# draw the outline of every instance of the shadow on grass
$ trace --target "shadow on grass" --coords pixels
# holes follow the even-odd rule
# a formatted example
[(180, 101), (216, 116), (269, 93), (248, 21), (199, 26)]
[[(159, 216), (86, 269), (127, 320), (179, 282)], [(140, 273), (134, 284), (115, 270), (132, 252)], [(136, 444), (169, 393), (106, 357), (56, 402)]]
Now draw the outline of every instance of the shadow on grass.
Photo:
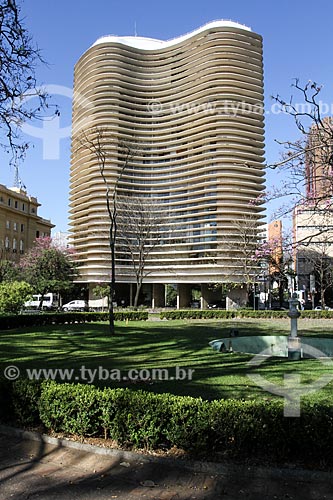
[[(108, 333), (106, 324), (99, 323), (89, 324), (59, 325), (41, 327), (37, 330), (32, 328), (14, 332), (5, 332), (0, 334), (1, 364), (2, 370), (9, 365), (17, 365), (23, 375), (29, 369), (46, 370), (55, 369), (59, 370), (68, 369), (73, 371), (65, 381), (70, 381), (87, 383), (91, 382), (95, 385), (117, 387), (129, 387), (134, 390), (141, 389), (157, 392), (168, 392), (179, 395), (189, 395), (206, 399), (233, 398), (251, 399), (270, 396), (254, 385), (246, 375), (252, 370), (247, 364), (253, 355), (230, 354), (224, 355), (212, 350), (208, 342), (215, 339), (228, 337), (231, 331), (237, 329), (239, 335), (270, 335), (274, 332), (278, 335), (288, 334), (289, 321), (263, 321), (258, 322), (251, 320), (229, 321), (186, 322), (179, 321), (167, 322), (139, 322), (127, 324), (120, 323), (116, 325), (118, 335), (111, 337)], [(283, 360), (270, 358), (257, 371), (274, 380), (283, 381), (284, 372), (296, 369), (304, 375), (310, 370), (316, 371), (315, 366), (311, 360), (286, 364)], [(129, 370), (148, 370), (161, 369), (168, 371), (168, 379), (150, 380), (124, 380)], [(186, 371), (194, 370), (191, 381), (186, 377), (177, 379), (175, 371), (177, 366)], [(121, 373), (120, 380), (111, 380), (105, 377), (103, 370), (113, 371), (118, 369)], [(50, 378), (49, 373), (41, 372), (40, 378)], [(82, 372), (82, 367), (91, 373)], [(58, 372), (55, 378), (61, 378)], [(146, 371), (143, 378), (147, 378)]]

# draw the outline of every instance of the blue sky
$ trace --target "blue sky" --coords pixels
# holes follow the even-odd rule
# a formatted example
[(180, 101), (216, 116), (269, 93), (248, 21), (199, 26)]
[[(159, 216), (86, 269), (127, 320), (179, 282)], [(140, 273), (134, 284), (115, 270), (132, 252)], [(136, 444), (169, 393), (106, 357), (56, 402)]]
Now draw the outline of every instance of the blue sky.
[[(297, 0), (282, 0), (275, 2), (264, 0), (207, 0), (203, 1), (187, 0), (95, 0), (91, 2), (84, 0), (24, 0), (22, 7), (25, 23), (40, 48), (48, 66), (38, 68), (37, 74), (40, 82), (50, 90), (61, 111), (60, 122), (47, 125), (57, 127), (64, 138), (46, 146), (42, 139), (31, 135), (43, 135), (42, 123), (35, 124), (33, 130), (27, 130), (26, 137), (31, 145), (25, 161), (20, 167), (20, 175), (30, 194), (37, 196), (41, 204), (40, 215), (51, 219), (57, 230), (67, 230), (69, 183), (71, 102), (69, 97), (73, 82), (74, 64), (96, 39), (107, 34), (123, 36), (135, 34), (135, 26), (138, 35), (166, 40), (189, 32), (210, 21), (218, 19), (229, 19), (246, 25), (264, 37), (264, 61), (266, 109), (269, 110), (272, 102), (269, 96), (279, 94), (287, 98), (294, 93), (296, 102), (301, 100), (291, 87), (294, 78), (298, 77), (303, 83), (311, 79), (324, 85), (320, 98), (333, 110), (332, 26), (333, 8), (331, 0), (318, 0), (315, 4)], [(278, 160), (281, 147), (276, 144), (275, 140), (295, 139), (299, 136), (291, 118), (283, 115), (266, 114), (266, 157), (268, 164)], [(6, 158), (0, 156), (1, 166), (0, 184), (13, 185), (14, 173), (6, 164)], [(276, 173), (268, 172), (268, 187), (277, 182)], [(59, 154), (55, 151), (58, 143), (60, 147)]]

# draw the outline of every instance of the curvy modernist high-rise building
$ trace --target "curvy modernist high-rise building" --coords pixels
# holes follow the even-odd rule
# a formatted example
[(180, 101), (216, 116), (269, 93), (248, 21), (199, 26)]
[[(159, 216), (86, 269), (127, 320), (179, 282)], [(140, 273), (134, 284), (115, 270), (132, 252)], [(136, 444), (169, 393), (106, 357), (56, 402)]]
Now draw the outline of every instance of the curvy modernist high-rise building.
[[(247, 27), (230, 21), (214, 21), (187, 35), (167, 41), (138, 37), (105, 36), (97, 40), (78, 61), (75, 68), (70, 201), (71, 213), (72, 239), (81, 261), (81, 281), (91, 284), (107, 281), (110, 276), (110, 258), (106, 204), (106, 185), (100, 172), (101, 155), (91, 147), (90, 138), (102, 131), (100, 149), (104, 156), (104, 175), (110, 190), (122, 195), (148, 198), (164, 211), (163, 240), (152, 251), (147, 262), (145, 283), (152, 285), (155, 306), (162, 303), (162, 284), (178, 284), (180, 307), (189, 301), (189, 284), (201, 284), (204, 298), (209, 301), (208, 283), (221, 282), (244, 282), (244, 265), (239, 247), (238, 223), (248, 217), (260, 223), (263, 208), (258, 201), (264, 188), (264, 135), (262, 37)], [(128, 267), (119, 260), (116, 267), (117, 283), (136, 282)], [(126, 162), (127, 150), (131, 152)]]

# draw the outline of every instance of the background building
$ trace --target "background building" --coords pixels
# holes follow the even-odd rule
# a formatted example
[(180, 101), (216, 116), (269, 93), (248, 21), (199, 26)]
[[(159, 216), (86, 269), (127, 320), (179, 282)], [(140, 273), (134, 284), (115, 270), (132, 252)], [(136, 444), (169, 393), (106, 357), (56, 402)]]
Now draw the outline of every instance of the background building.
[(331, 277), (331, 269), (333, 265), (333, 210), (331, 204), (331, 200), (333, 193), (333, 161), (332, 138), (333, 122), (331, 117), (324, 117), (319, 123), (315, 123), (311, 126), (308, 136), (305, 159), (305, 177), (306, 195), (303, 203), (295, 207), (293, 215), (294, 261), (298, 290), (303, 291), (314, 307), (319, 300), (320, 292), (325, 289), (320, 298), (323, 302), (323, 293), (329, 303), (333, 305), (333, 277)]
[(1, 260), (9, 260), (17, 262), (22, 254), (32, 247), (34, 240), (39, 237), (50, 236), (51, 230), (54, 226), (50, 221), (40, 217), (37, 212), (40, 205), (35, 197), (29, 196), (25, 190), (16, 187), (10, 188), (0, 185), (0, 256)]
[(333, 305), (333, 278), (331, 271), (333, 268), (333, 211), (328, 209), (325, 205), (321, 210), (320, 206), (313, 207), (310, 203), (309, 205), (299, 206), (294, 210), (293, 226), (294, 228), (295, 270), (297, 277), (297, 286), (299, 291), (303, 290), (306, 296), (313, 306), (319, 302), (321, 289), (325, 287), (325, 295), (328, 304)]
[[(233, 301), (243, 304), (246, 299), (238, 223), (248, 216), (260, 223), (263, 207), (257, 202), (264, 188), (264, 136), (262, 38), (247, 27), (228, 21), (215, 21), (189, 34), (166, 42), (149, 38), (106, 36), (98, 39), (80, 59), (75, 67), (74, 88), (70, 204), (72, 242), (81, 262), (81, 281), (90, 285), (91, 290), (95, 284), (110, 280), (110, 255), (108, 235), (109, 222), (106, 211), (106, 187), (100, 172), (100, 158), (81, 137), (92, 137), (97, 130), (103, 130), (104, 172), (110, 192), (120, 197), (134, 196), (148, 199), (163, 211), (165, 221), (160, 227), (163, 237), (150, 254), (147, 264), (143, 299), (156, 305), (164, 305), (164, 284), (177, 284), (179, 308), (190, 304), (192, 286), (200, 286), (204, 304), (216, 297), (208, 285), (218, 282), (236, 282), (241, 285), (231, 291)], [(128, 302), (135, 279), (129, 265), (125, 266), (119, 251), (116, 271), (118, 287), (117, 298)]]
[(306, 173), (305, 172), (306, 188), (306, 199), (316, 204), (333, 195), (333, 157), (332, 142), (333, 122), (332, 117), (324, 117), (319, 124), (313, 124), (308, 135), (305, 163)]

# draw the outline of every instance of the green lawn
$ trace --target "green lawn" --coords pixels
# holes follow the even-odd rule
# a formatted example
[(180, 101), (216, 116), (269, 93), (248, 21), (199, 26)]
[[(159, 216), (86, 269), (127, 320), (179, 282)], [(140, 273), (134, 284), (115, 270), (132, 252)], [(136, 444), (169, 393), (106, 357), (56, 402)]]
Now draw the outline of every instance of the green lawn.
[[(122, 377), (131, 369), (144, 369), (165, 368), (169, 370), (169, 375), (174, 376), (176, 366), (194, 371), (192, 380), (158, 380), (151, 383), (130, 383), (126, 381), (101, 381), (100, 385), (110, 385), (114, 387), (123, 387), (127, 386), (160, 392), (169, 392), (181, 395), (200, 396), (205, 399), (228, 398), (241, 398), (250, 399), (275, 397), (256, 386), (246, 375), (252, 371), (278, 384), (283, 384), (284, 374), (297, 372), (301, 377), (302, 383), (308, 383), (318, 378), (329, 369), (320, 360), (305, 360), (293, 362), (280, 358), (271, 358), (258, 368), (250, 368), (247, 364), (254, 356), (241, 354), (221, 354), (211, 350), (208, 341), (229, 336), (230, 329), (237, 329), (240, 335), (257, 335), (288, 334), (289, 320), (267, 320), (246, 319), (242, 320), (157, 321), (117, 323), (117, 336), (108, 337), (106, 324), (97, 323), (93, 324), (60, 325), (12, 331), (0, 332), (0, 356), (1, 374), (7, 365), (17, 365), (24, 375), (26, 368), (62, 368), (75, 369), (74, 380), (82, 382), (80, 368), (95, 369), (100, 366), (107, 370), (121, 370)], [(333, 337), (333, 320), (299, 320), (299, 330), (302, 335), (316, 335)], [(332, 382), (313, 397), (330, 398), (333, 386)]]

